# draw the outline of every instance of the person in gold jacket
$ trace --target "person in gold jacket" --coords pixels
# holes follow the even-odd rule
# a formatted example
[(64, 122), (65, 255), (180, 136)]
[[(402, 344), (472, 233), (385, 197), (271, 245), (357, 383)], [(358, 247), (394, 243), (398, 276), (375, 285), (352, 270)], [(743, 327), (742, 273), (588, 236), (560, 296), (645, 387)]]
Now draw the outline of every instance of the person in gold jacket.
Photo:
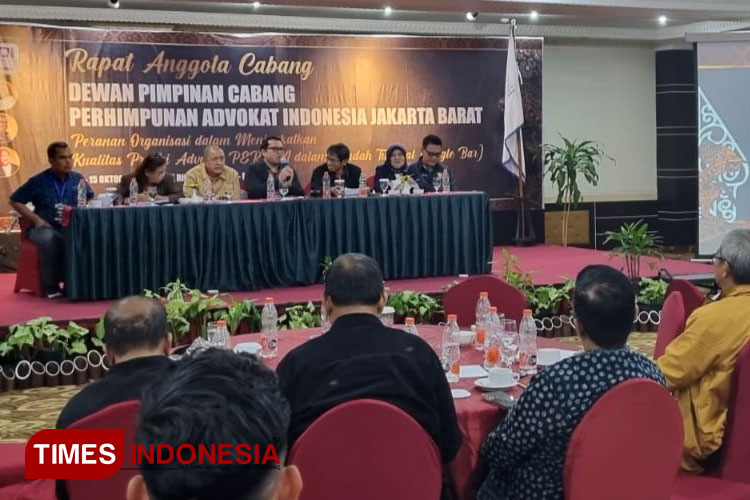
[(726, 424), (732, 375), (739, 352), (750, 339), (750, 229), (735, 229), (726, 235), (713, 259), (715, 279), (722, 291), (722, 298), (716, 302), (698, 308), (688, 318), (685, 331), (669, 344), (664, 354), (656, 361), (666, 377), (668, 387), (676, 397), (683, 416), (685, 437), (682, 469), (692, 472), (702, 472), (713, 467), (717, 462)]

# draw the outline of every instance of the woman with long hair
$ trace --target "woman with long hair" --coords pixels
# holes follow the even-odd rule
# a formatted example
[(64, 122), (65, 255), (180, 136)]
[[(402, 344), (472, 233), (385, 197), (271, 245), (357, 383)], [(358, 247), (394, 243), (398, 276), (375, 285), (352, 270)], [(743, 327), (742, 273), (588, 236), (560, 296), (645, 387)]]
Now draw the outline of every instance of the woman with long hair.
[(148, 192), (148, 187), (156, 187), (156, 200), (168, 200), (172, 203), (176, 203), (182, 195), (182, 191), (176, 184), (172, 176), (167, 173), (167, 162), (166, 158), (158, 153), (154, 153), (147, 155), (133, 173), (123, 176), (118, 187), (118, 192), (126, 201), (129, 199), (131, 179), (135, 178), (138, 185), (139, 201), (149, 201)]

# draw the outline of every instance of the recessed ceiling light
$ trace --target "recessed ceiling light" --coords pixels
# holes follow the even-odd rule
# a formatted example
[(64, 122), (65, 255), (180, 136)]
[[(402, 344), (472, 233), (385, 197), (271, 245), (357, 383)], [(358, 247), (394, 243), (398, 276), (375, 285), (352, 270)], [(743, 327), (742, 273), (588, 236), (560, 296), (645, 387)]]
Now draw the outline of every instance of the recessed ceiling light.
[(261, 3), (259, 1), (255, 1), (254, 3), (253, 1), (253, 6), (256, 10), (257, 9), (260, 7)]
[(539, 15), (537, 11), (536, 10), (532, 10), (530, 13), (530, 18), (532, 21), (536, 21), (537, 20)]
[(467, 12), (466, 15), (466, 19), (470, 21), (474, 21), (478, 17), (478, 13), (476, 12)]
[(392, 8), (390, 6), (386, 6), (385, 8), (384, 6), (384, 14), (385, 16), (389, 16), (392, 12)]
[(666, 25), (667, 23), (667, 17), (664, 15), (660, 15), (662, 16), (659, 16), (658, 20), (661, 25)]

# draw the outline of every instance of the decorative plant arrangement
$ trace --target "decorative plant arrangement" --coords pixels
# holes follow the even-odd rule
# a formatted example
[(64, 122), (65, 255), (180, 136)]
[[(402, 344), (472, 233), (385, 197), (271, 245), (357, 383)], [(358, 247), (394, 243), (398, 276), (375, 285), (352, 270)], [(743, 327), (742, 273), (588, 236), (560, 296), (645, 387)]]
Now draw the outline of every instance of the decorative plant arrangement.
[(389, 297), (387, 305), (393, 307), (395, 311), (395, 321), (401, 323), (405, 317), (414, 317), (416, 323), (426, 323), (435, 322), (438, 316), (443, 314), (442, 306), (432, 297), (427, 294), (406, 290), (395, 293)]
[(322, 319), (316, 308), (311, 301), (304, 305), (298, 305), (287, 307), (282, 315), (278, 319), (278, 330), (287, 330), (319, 327), (322, 323)]
[(641, 258), (647, 256), (653, 256), (661, 258), (661, 254), (658, 247), (664, 239), (654, 231), (649, 231), (649, 226), (641, 220), (634, 223), (626, 223), (622, 225), (619, 231), (609, 231), (604, 233), (606, 237), (604, 244), (611, 242), (615, 243), (615, 247), (609, 252), (613, 255), (619, 255), (623, 257), (626, 263), (625, 270), (626, 273), (636, 285), (640, 279), (641, 263)]

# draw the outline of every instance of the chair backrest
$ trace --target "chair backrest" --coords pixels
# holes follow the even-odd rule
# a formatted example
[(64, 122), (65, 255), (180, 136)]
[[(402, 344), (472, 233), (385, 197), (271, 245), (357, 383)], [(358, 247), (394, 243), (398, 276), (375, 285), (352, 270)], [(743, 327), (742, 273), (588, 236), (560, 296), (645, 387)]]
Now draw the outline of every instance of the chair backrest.
[(730, 393), (728, 418), (723, 439), (722, 454), (716, 475), (723, 479), (740, 482), (750, 483), (750, 429), (747, 425), (750, 421), (750, 341), (748, 341), (738, 355), (732, 377), (732, 384)]
[(684, 331), (686, 318), (684, 305), (681, 292), (674, 292), (667, 296), (662, 306), (661, 315), (653, 356), (655, 360), (663, 355), (667, 346), (681, 333)]
[(488, 292), (490, 303), (498, 308), (498, 313), (504, 313), (506, 318), (515, 320), (519, 324), (523, 315), (523, 311), (528, 305), (522, 292), (497, 277), (489, 275), (471, 277), (452, 287), (445, 294), (443, 300), (445, 314), (456, 314), (458, 318), (458, 324), (462, 327), (467, 327), (475, 323), (476, 306), (480, 292), (484, 291)]
[(399, 408), (384, 402), (370, 399), (360, 399), (341, 404), (323, 414), (300, 436), (290, 452), (288, 462), (299, 467), (304, 483), (300, 500), (376, 500), (402, 498), (413, 500), (438, 500), (441, 492), (441, 464), (438, 449), (424, 429), (410, 416)]
[(366, 181), (367, 185), (370, 190), (374, 190), (375, 188), (375, 177), (376, 176), (372, 175), (368, 177), (367, 176)]
[(312, 183), (310, 180), (304, 187), (304, 192), (305, 196), (309, 196), (312, 190)]
[(565, 498), (572, 500), (667, 500), (678, 472), (683, 447), (683, 435), (682, 418), (676, 402), (665, 388), (648, 379), (632, 379), (621, 383), (610, 389), (592, 406), (576, 428), (569, 443), (564, 469), (564, 484)]
[[(140, 407), (140, 400), (131, 400), (109, 406), (75, 422), (68, 428), (75, 429), (125, 429), (125, 456), (123, 467), (132, 462), (130, 457), (131, 445), (135, 439), (138, 412)], [(97, 500), (105, 498), (109, 500), (125, 500), (126, 490), (129, 481), (139, 471), (122, 469), (107, 479), (65, 480), (65, 486), (70, 500)]]
[(692, 283), (690, 281), (677, 279), (670, 282), (666, 291), (665, 300), (667, 299), (672, 292), (681, 292), (685, 311), (685, 321), (689, 317), (692, 312), (703, 304), (706, 298), (704, 294)]

